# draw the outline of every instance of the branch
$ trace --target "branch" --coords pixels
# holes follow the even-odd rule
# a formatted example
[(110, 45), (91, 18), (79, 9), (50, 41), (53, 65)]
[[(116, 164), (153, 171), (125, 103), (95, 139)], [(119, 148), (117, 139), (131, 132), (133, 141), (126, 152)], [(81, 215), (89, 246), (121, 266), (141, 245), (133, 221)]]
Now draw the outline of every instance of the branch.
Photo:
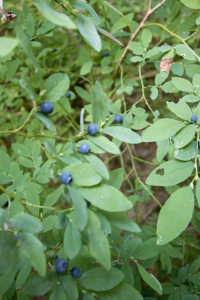
[(145, 23), (151, 14), (153, 13), (159, 8), (167, 1), (165, 0), (162, 1), (152, 9), (151, 8), (151, 0), (149, 2), (149, 8), (145, 16), (141, 22), (139, 26), (136, 30), (131, 36), (131, 38), (128, 43), (128, 44), (125, 49), (115, 69), (114, 74), (114, 79), (117, 73), (118, 69), (126, 55), (129, 49), (129, 45), (134, 39), (138, 34), (145, 24)]
[(17, 16), (11, 12), (9, 10), (8, 13), (3, 9), (3, 0), (0, 0), (0, 12), (2, 15), (1, 20), (4, 21), (2, 20), (10, 21), (16, 18)]

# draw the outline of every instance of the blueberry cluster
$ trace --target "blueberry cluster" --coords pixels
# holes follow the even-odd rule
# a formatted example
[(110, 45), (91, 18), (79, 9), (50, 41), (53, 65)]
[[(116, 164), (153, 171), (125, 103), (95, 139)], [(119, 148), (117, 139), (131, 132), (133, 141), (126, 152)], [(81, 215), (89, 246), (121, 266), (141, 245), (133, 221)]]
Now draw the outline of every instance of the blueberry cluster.
[[(68, 267), (68, 262), (64, 259), (57, 259), (55, 263), (55, 269), (57, 273), (61, 274), (65, 273)], [(71, 271), (71, 273), (72, 277), (77, 278), (81, 276), (81, 271), (78, 267), (74, 266)]]

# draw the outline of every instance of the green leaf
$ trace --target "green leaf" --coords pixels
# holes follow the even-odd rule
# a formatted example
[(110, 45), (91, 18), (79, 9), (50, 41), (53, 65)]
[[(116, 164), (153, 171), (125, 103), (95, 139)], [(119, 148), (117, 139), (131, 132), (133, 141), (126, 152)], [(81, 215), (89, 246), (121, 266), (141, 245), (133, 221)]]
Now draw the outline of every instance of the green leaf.
[(81, 248), (81, 236), (79, 231), (77, 227), (74, 222), (70, 221), (65, 231), (64, 236), (64, 247), (66, 255), (71, 259), (73, 259), (79, 252)]
[(107, 181), (106, 182), (107, 184), (116, 188), (117, 189), (119, 189), (121, 186), (123, 182), (124, 172), (124, 168), (119, 168), (114, 170), (109, 173), (110, 179)]
[(174, 140), (174, 145), (176, 149), (179, 149), (184, 147), (192, 141), (190, 140), (193, 140), (196, 130), (196, 128), (195, 124), (190, 124), (186, 126), (177, 133)]
[(0, 42), (1, 46), (0, 51), (0, 58), (4, 57), (10, 54), (18, 44), (19, 42), (20, 41), (16, 38), (0, 37)]
[(99, 20), (99, 18), (96, 12), (91, 5), (80, 0), (76, 0), (76, 2), (74, 3), (70, 3), (70, 5), (80, 11), (81, 10), (88, 10), (88, 11), (91, 15), (94, 18), (98, 20)]
[(194, 260), (191, 265), (189, 269), (189, 273), (192, 274), (196, 273), (199, 269), (200, 267), (200, 259), (199, 258), (195, 260)]
[(145, 282), (153, 289), (159, 294), (162, 295), (162, 287), (160, 283), (153, 275), (148, 273), (142, 266), (137, 263), (136, 263), (138, 267), (139, 272)]
[(88, 246), (90, 253), (105, 269), (109, 271), (111, 267), (111, 261), (109, 245), (108, 241), (105, 235), (102, 231), (101, 228), (101, 224), (97, 216), (90, 210), (88, 210), (88, 217), (89, 217), (88, 221), (87, 230), (89, 235), (89, 239)]
[(193, 141), (190, 143), (185, 147), (181, 149), (175, 151), (174, 156), (175, 158), (183, 161), (187, 161), (192, 159), (195, 158), (195, 157), (198, 153), (198, 147), (196, 142), (194, 141)]
[(95, 300), (95, 299), (92, 295), (85, 293), (83, 295), (83, 300)]
[(119, 284), (123, 279), (124, 275), (121, 271), (115, 268), (111, 268), (109, 272), (101, 267), (97, 267), (85, 272), (78, 281), (78, 284), (84, 288), (85, 289), (97, 291), (104, 291), (109, 290), (113, 288)]
[(198, 102), (200, 99), (200, 97), (199, 96), (191, 95), (187, 95), (185, 96), (181, 99), (187, 102)]
[(193, 78), (193, 85), (198, 95), (199, 93), (200, 95), (200, 75), (199, 74), (195, 74)]
[(1, 298), (4, 294), (10, 287), (15, 277), (16, 273), (16, 270), (15, 272), (11, 271), (9, 271), (0, 275), (0, 296)]
[(120, 300), (124, 299), (129, 300), (142, 300), (143, 298), (141, 294), (134, 288), (126, 283), (123, 282), (113, 289), (109, 291), (103, 292), (98, 292), (98, 299), (101, 300)]
[(19, 157), (19, 163), (23, 166), (29, 168), (34, 168), (34, 163), (29, 159), (23, 157)]
[(141, 230), (137, 224), (128, 216), (127, 216), (125, 212), (113, 213), (102, 212), (106, 217), (110, 223), (114, 224), (115, 226), (128, 231), (133, 232), (141, 232)]
[(158, 89), (156, 87), (152, 87), (151, 89), (151, 93), (150, 97), (153, 101), (154, 100), (158, 97)]
[(128, 26), (127, 23), (128, 20), (129, 23), (133, 18), (134, 17), (134, 13), (131, 13), (125, 16), (126, 17), (127, 21), (122, 17), (117, 20), (112, 27), (110, 31), (111, 34), (112, 32), (112, 34)]
[(92, 112), (93, 122), (97, 124), (99, 124), (102, 122), (104, 122), (108, 113), (107, 101), (107, 97), (103, 90), (103, 89), (100, 83), (97, 81), (95, 84), (95, 86), (92, 86), (91, 90), (92, 102)]
[[(45, 206), (51, 207), (56, 203), (60, 196), (64, 187), (62, 184), (60, 187), (55, 190), (52, 194), (48, 195), (44, 203), (44, 207)], [(45, 214), (49, 211), (48, 209), (44, 209), (43, 212)]]
[(162, 71), (156, 75), (155, 79), (155, 83), (157, 86), (162, 84), (167, 78), (169, 76), (169, 72), (162, 72)]
[[(70, 274), (64, 276), (60, 274), (58, 278), (64, 291), (67, 296), (67, 300), (77, 300), (79, 297), (78, 293), (78, 289)], [(56, 299), (59, 300), (61, 299)]]
[(190, 81), (187, 80), (183, 78), (176, 77), (172, 77), (172, 81), (175, 87), (181, 91), (188, 92), (194, 92), (194, 88), (190, 82)]
[(35, 99), (36, 97), (36, 96), (35, 92), (33, 88), (30, 84), (28, 80), (29, 79), (23, 78), (22, 77), (19, 81), (19, 85), (28, 93), (28, 97), (31, 99)]
[(176, 93), (180, 91), (174, 86), (175, 85), (171, 82), (173, 81), (171, 80), (167, 82), (162, 85), (161, 84), (161, 89), (166, 93)]
[(130, 42), (129, 47), (129, 48), (134, 54), (138, 55), (142, 55), (144, 53), (144, 49), (141, 43), (137, 42)]
[(158, 141), (158, 146), (156, 154), (156, 156), (159, 162), (162, 161), (162, 160), (165, 156), (167, 153), (169, 149), (169, 139), (164, 139), (166, 140), (163, 140), (159, 142)]
[(11, 178), (7, 175), (4, 173), (0, 171), (0, 184), (6, 184), (10, 182), (11, 182)]
[(34, 268), (41, 276), (45, 276), (46, 272), (46, 260), (45, 258), (43, 245), (33, 234), (27, 233), (22, 233), (20, 234), (19, 235), (19, 241), (18, 241), (20, 248), (20, 250), (23, 254), (25, 256), (29, 259), (29, 261)]
[(55, 131), (56, 129), (54, 124), (48, 117), (41, 113), (35, 113), (36, 116), (46, 127), (48, 129), (51, 131)]
[(72, 175), (73, 183), (77, 185), (84, 186), (90, 186), (95, 185), (101, 182), (102, 178), (96, 171), (92, 165), (88, 163), (82, 163), (80, 164), (74, 164), (70, 166), (66, 167), (62, 170), (63, 174), (64, 172), (68, 172)]
[(164, 119), (159, 120), (152, 125), (146, 130), (142, 136), (143, 141), (145, 142), (149, 142), (160, 141), (168, 138), (175, 134), (178, 131), (183, 127), (184, 127), (184, 123), (176, 120), (166, 118)]
[(127, 262), (129, 261), (125, 261), (122, 266), (121, 271), (123, 272), (124, 276), (123, 282), (124, 282), (130, 285), (131, 286), (133, 286), (134, 282), (133, 272), (129, 263)]
[(107, 152), (115, 154), (120, 154), (120, 151), (116, 144), (110, 141), (105, 137), (100, 135), (96, 136), (87, 135), (88, 139), (97, 145), (101, 148), (105, 149)]
[[(37, 192), (33, 183), (31, 182), (27, 182), (25, 186), (25, 197), (26, 201), (32, 204), (39, 205), (40, 205), (40, 200)], [(32, 206), (28, 205), (28, 208), (34, 215), (38, 216), (39, 214), (39, 208), (35, 207), (30, 207)]]
[(68, 191), (69, 189), (70, 196), (72, 200), (75, 212), (77, 224), (81, 231), (85, 228), (86, 225), (88, 220), (87, 207), (86, 202), (78, 191), (74, 188), (70, 186), (68, 186)]
[(93, 64), (91, 63), (93, 62), (85, 62), (82, 66), (80, 71), (80, 75), (85, 75), (89, 73), (91, 69)]
[(96, 156), (89, 153), (89, 154), (84, 155), (85, 157), (91, 164), (99, 174), (103, 177), (108, 180), (109, 178), (109, 173), (107, 168), (103, 162)]
[(34, 35), (35, 27), (34, 20), (33, 16), (29, 13), (27, 17), (26, 24), (26, 30), (27, 34), (31, 37)]
[(140, 245), (141, 245), (142, 241), (140, 238), (133, 238), (132, 240), (125, 242), (124, 243), (121, 247), (120, 251), (122, 252), (122, 259), (128, 259), (133, 256), (132, 255), (132, 254), (136, 248)]
[(163, 247), (156, 244), (157, 239), (156, 238), (152, 238), (146, 241), (145, 241), (140, 245), (133, 251), (132, 256), (136, 259), (145, 260), (153, 257), (156, 256), (162, 251)]
[(139, 56), (135, 56), (131, 57), (130, 61), (133, 62), (138, 62), (143, 61), (143, 58)]
[(41, 221), (37, 218), (33, 216), (29, 215), (25, 213), (21, 213), (14, 216), (14, 217), (10, 219), (11, 225), (12, 228), (22, 230), (23, 232), (27, 232), (35, 234), (41, 232), (42, 230), (42, 225)]
[(22, 288), (28, 277), (31, 271), (31, 265), (27, 265), (26, 267), (20, 270), (17, 276), (16, 283), (16, 289), (18, 288)]
[(31, 157), (31, 155), (30, 151), (25, 145), (17, 143), (12, 143), (11, 145), (16, 154), (20, 155), (21, 156)]
[(181, 76), (184, 74), (184, 67), (179, 63), (173, 63), (171, 67), (171, 71), (176, 75)]
[(189, 1), (185, 0), (181, 0), (182, 3), (186, 6), (192, 9), (200, 9), (200, 0), (191, 0)]
[(124, 142), (132, 144), (136, 144), (141, 143), (142, 140), (140, 136), (136, 133), (131, 130), (131, 129), (120, 126), (110, 126), (112, 127), (107, 127), (103, 128), (102, 132), (111, 136)]
[[(179, 55), (188, 60), (195, 60), (195, 56), (193, 52), (187, 45), (179, 44), (175, 46), (176, 52)], [(196, 0), (198, 1), (200, 0)]]
[(199, 207), (200, 207), (200, 179), (198, 178), (196, 186), (196, 196)]
[(17, 300), (29, 300), (30, 299), (27, 294), (23, 289), (19, 290), (17, 292)]
[(86, 101), (90, 102), (90, 103), (92, 102), (92, 98), (90, 94), (84, 89), (78, 86), (74, 86), (75, 91), (80, 97)]
[(177, 103), (171, 102), (167, 102), (167, 104), (170, 110), (176, 115), (180, 118), (184, 120), (190, 120), (192, 116), (192, 113), (190, 108), (184, 100), (181, 100)]
[(69, 88), (70, 84), (70, 81), (68, 75), (63, 73), (57, 73), (48, 77), (46, 81), (45, 80), (44, 88), (46, 91), (46, 93), (44, 95), (45, 99), (46, 99), (51, 102), (55, 102), (59, 100), (65, 94)]
[(41, 277), (40, 275), (36, 274), (30, 276), (26, 282), (24, 286), (24, 290), (28, 295), (33, 296), (42, 296), (44, 295), (52, 288), (56, 281), (56, 276), (55, 272), (51, 272), (53, 271), (46, 273), (46, 277)]
[(51, 7), (45, 0), (34, 0), (34, 2), (38, 9), (44, 16), (46, 19), (55, 24), (68, 29), (72, 29), (76, 28), (75, 24), (73, 22), (66, 14), (60, 13), (59, 13), (52, 8)]
[(153, 171), (149, 176), (146, 181), (146, 183), (150, 185), (161, 186), (171, 186), (179, 183), (187, 179), (191, 174), (194, 168), (194, 163), (192, 162), (181, 162), (177, 160), (171, 160), (162, 164)]
[(157, 232), (158, 244), (163, 245), (170, 242), (181, 234), (187, 227), (192, 217), (194, 209), (194, 198), (192, 190), (190, 186), (184, 187), (179, 189), (173, 193), (164, 205), (161, 210), (159, 216), (157, 226)]
[(132, 203), (118, 190), (111, 186), (104, 184), (100, 184), (100, 185), (93, 187), (88, 188), (84, 187), (79, 189), (80, 192), (83, 196), (86, 199), (94, 205), (103, 210), (112, 212), (116, 212), (125, 211), (132, 208)]
[(147, 30), (149, 29), (144, 28), (142, 31), (141, 38), (142, 43), (145, 49), (146, 49), (148, 48), (150, 43), (152, 40), (152, 35), (151, 31)]
[(81, 34), (92, 47), (97, 51), (100, 52), (102, 47), (101, 40), (93, 23), (91, 19), (90, 18), (85, 16), (86, 15), (79, 14), (78, 17), (77, 21), (77, 25), (78, 29)]
[(52, 293), (49, 299), (50, 300), (68, 300), (64, 291), (62, 287), (60, 286), (58, 286)]

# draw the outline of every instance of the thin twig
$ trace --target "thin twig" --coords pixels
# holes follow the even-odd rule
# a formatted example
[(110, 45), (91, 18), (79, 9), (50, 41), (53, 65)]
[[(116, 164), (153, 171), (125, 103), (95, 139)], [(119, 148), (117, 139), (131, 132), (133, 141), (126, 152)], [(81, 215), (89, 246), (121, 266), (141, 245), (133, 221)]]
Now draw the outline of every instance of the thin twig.
[(161, 1), (160, 3), (153, 8), (151, 10), (151, 0), (149, 2), (149, 8), (145, 16), (141, 22), (139, 26), (133, 34), (132, 34), (130, 39), (120, 59), (115, 69), (114, 74), (114, 79), (116, 75), (119, 67), (124, 59), (129, 49), (129, 46), (130, 44), (138, 34), (143, 27), (144, 27), (145, 23), (151, 14), (153, 13), (163, 5), (166, 1), (166, 0)]

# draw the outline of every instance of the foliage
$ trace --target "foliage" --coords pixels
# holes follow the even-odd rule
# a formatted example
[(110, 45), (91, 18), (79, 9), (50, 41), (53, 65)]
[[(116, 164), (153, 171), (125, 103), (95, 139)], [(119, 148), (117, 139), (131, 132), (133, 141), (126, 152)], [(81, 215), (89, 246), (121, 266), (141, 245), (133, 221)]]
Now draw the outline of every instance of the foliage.
[[(100, 1), (92, 0), (88, 3), (82, 0), (48, 0), (20, 1), (16, 0), (4, 2), (4, 9), (0, 7), (2, 15), (0, 45), (0, 107), (1, 111), (0, 184), (0, 300), (13, 299), (25, 300), (32, 296), (43, 296), (47, 299), (84, 300), (108, 300), (177, 299), (190, 300), (200, 299), (200, 264), (198, 238), (200, 222), (199, 138), (200, 110), (200, 53), (199, 44), (200, 18), (197, 10), (200, 6), (200, 0), (132, 1)], [(157, 142), (157, 150), (152, 163), (134, 155), (136, 145), (149, 145), (153, 142)], [(138, 222), (140, 203), (150, 199), (156, 202), (156, 207), (150, 219), (144, 218), (145, 222)], [(136, 161), (154, 166), (144, 183), (136, 167)], [(166, 202), (156, 196), (156, 187), (164, 187), (168, 197)], [(123, 161), (129, 155), (131, 167)], [(59, 260), (59, 273), (55, 269), (55, 262)], [(72, 277), (71, 272), (73, 267), (78, 272)], [(80, 146), (87, 143), (85, 150), (80, 151)], [(42, 101), (46, 103), (45, 109), (40, 109)], [(112, 166), (112, 161), (115, 157), (117, 168)], [(89, 123), (96, 123), (93, 127), (88, 130)], [(60, 177), (64, 172), (66, 177), (60, 181)], [(135, 221), (128, 215), (134, 215)]]

